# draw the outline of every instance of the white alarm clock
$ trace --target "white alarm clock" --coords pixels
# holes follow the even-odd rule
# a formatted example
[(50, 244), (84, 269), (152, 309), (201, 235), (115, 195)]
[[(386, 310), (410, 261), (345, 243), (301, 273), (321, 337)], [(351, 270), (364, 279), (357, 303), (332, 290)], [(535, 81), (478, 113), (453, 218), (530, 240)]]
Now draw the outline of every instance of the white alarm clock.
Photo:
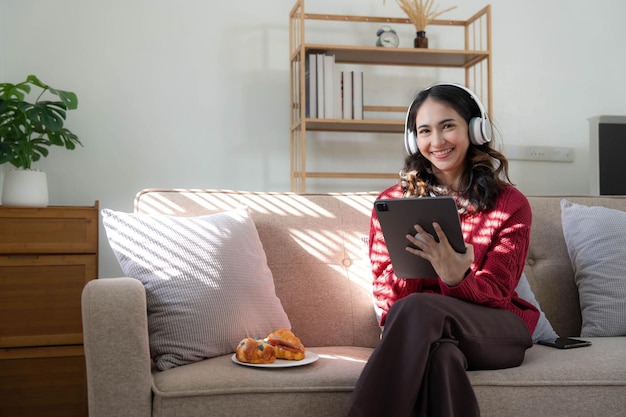
[(382, 26), (376, 33), (377, 37), (376, 46), (389, 47), (399, 47), (399, 38), (396, 32), (391, 27), (387, 26)]

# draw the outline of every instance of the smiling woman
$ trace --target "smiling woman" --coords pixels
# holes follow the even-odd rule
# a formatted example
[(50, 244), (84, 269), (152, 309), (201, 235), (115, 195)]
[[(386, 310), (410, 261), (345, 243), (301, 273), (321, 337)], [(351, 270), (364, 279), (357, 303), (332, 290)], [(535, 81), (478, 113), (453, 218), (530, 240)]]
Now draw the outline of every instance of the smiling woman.
[(420, 154), (429, 161), (434, 175), (438, 177), (439, 185), (455, 190), (459, 190), (459, 186), (465, 167), (465, 159), (470, 143), (467, 122), (448, 104), (428, 98), (418, 113), (416, 119), (417, 142)]
[[(456, 132), (451, 138), (459, 134), (466, 139), (459, 141), (457, 137), (454, 143), (443, 140), (439, 145), (448, 147), (448, 151), (454, 148), (453, 144), (466, 148), (462, 153), (463, 157), (468, 156), (478, 168), (486, 164), (487, 172), (479, 169), (476, 173), (482, 176), (492, 176), (496, 189), (504, 187), (508, 182), (508, 162), (504, 156), (490, 145), (493, 135), (491, 123), (483, 105), (473, 92), (463, 85), (451, 83), (438, 83), (422, 91), (411, 104), (407, 112), (404, 140), (408, 155), (402, 172), (403, 186), (407, 190), (406, 195), (415, 195), (422, 196), (433, 192), (428, 188), (439, 189), (434, 192), (443, 192), (442, 187), (450, 187), (457, 191), (467, 187), (467, 197), (480, 208), (487, 207), (484, 199), (477, 195), (477, 191), (470, 183), (470, 175), (475, 170), (464, 170), (459, 178), (437, 178), (434, 172), (437, 168), (428, 157), (429, 153), (425, 155), (420, 148), (420, 141), (425, 147), (434, 127), (428, 128), (431, 124)], [(464, 129), (454, 130), (451, 121), (462, 124)], [(421, 107), (427, 99), (430, 105)], [(420, 123), (416, 120), (420, 109)], [(418, 123), (422, 133), (418, 133)], [(441, 135), (435, 135), (437, 139)]]
[(471, 91), (462, 85), (441, 83), (422, 90), (408, 108), (405, 130), (406, 157), (400, 183), (389, 187), (378, 196), (379, 200), (413, 197), (453, 197), (461, 219), (465, 251), (455, 251), (439, 223), (432, 223), (435, 236), (425, 230), (425, 225), (414, 224), (416, 235), (407, 232), (405, 243), (407, 252), (430, 262), (436, 275), (399, 277), (395, 273), (377, 213), (372, 212), (370, 232), (370, 257), (374, 274), (373, 293), (384, 331), (382, 339), (367, 363), (355, 388), (347, 416), (354, 417), (399, 415), (480, 416), (478, 403), (465, 369), (495, 369), (515, 367), (522, 363), (526, 349), (532, 346), (532, 335), (540, 316), (537, 307), (522, 299), (515, 290), (520, 280), (529, 246), (531, 218), (530, 206), (525, 196), (509, 183), (506, 158), (492, 147), (490, 124), (481, 103)]

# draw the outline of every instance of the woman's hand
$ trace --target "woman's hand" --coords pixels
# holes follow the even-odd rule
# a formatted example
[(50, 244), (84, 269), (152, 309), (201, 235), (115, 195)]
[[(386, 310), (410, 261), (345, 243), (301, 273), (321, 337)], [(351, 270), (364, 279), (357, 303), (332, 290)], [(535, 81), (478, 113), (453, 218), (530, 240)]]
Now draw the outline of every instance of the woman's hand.
[(450, 244), (443, 230), (439, 224), (435, 222), (433, 226), (439, 242), (419, 225), (414, 226), (417, 233), (416, 237), (407, 233), (406, 238), (419, 249), (415, 249), (409, 246), (405, 249), (414, 255), (422, 257), (430, 262), (441, 280), (449, 286), (455, 286), (461, 283), (464, 278), (474, 259), (474, 252), (472, 244), (466, 244), (466, 253), (459, 253), (454, 250)]

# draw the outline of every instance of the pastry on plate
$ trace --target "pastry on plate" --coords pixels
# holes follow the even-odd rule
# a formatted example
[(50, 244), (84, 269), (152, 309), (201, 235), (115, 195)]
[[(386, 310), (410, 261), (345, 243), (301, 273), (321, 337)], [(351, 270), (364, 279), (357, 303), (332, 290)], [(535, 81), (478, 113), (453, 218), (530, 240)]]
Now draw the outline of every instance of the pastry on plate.
[(266, 342), (274, 347), (276, 351), (276, 359), (297, 360), (304, 360), (306, 351), (304, 346), (298, 337), (294, 333), (287, 329), (279, 329), (267, 336), (265, 340)]
[(260, 339), (256, 339), (247, 337), (241, 340), (237, 346), (236, 351), (236, 359), (241, 362), (245, 363), (260, 364), (267, 364), (274, 363), (277, 357), (275, 348), (271, 345)]

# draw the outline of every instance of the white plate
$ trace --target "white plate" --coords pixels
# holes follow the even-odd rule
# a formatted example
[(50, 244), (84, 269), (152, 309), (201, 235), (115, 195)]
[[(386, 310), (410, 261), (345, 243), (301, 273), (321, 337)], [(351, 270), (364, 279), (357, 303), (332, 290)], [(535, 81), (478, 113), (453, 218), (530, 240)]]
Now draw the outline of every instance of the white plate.
[(232, 361), (237, 364), (245, 366), (253, 367), (266, 368), (282, 368), (302, 366), (310, 364), (318, 360), (319, 356), (315, 353), (307, 350), (305, 353), (305, 358), (299, 361), (279, 359), (276, 359), (274, 363), (263, 364), (259, 364), (249, 363), (242, 362), (236, 359), (236, 354), (232, 354)]

